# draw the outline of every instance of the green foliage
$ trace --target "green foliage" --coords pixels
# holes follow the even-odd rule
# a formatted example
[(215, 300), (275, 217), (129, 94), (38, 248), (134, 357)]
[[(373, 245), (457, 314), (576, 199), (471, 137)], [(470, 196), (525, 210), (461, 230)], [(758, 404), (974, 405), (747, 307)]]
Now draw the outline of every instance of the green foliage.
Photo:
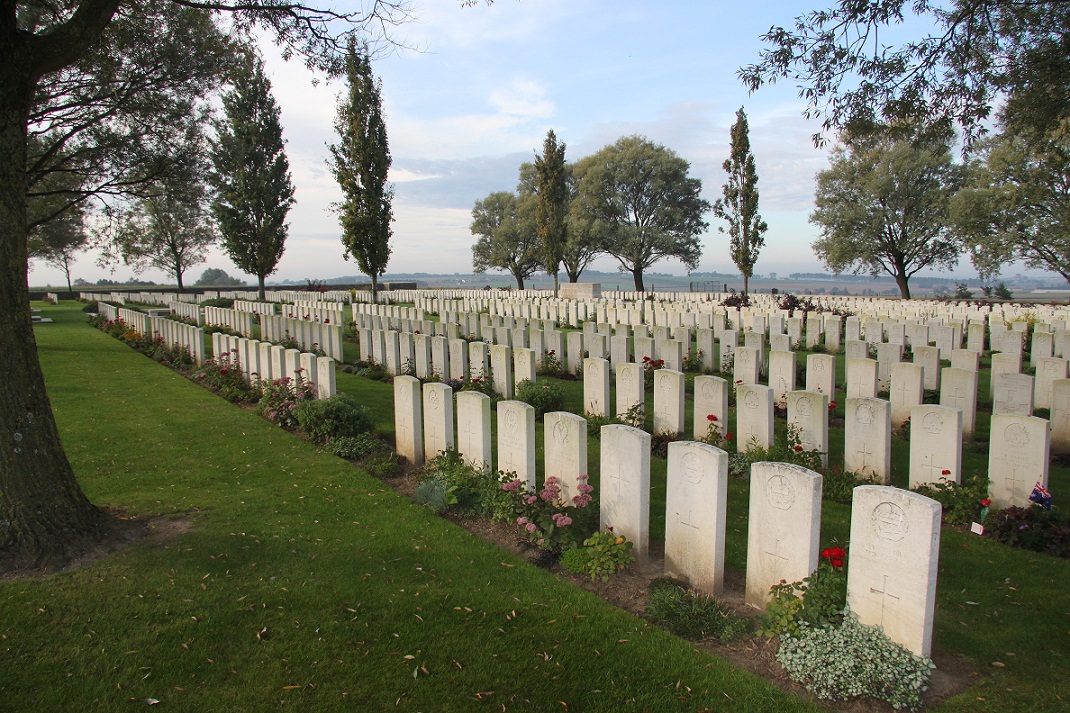
[(388, 173), (392, 162), (381, 107), (380, 84), (374, 80), (367, 48), (358, 48), (352, 35), (347, 45), (346, 66), (347, 95), (339, 100), (335, 127), (340, 143), (330, 145), (330, 168), (343, 193), (343, 200), (332, 207), (339, 216), (345, 257), (354, 257), (361, 272), (371, 278), (374, 300), (379, 277), (385, 273), (391, 252), (390, 246), (393, 190), (388, 182)]
[(573, 217), (578, 223), (588, 226), (593, 242), (619, 262), (621, 270), (631, 273), (636, 291), (644, 291), (643, 272), (663, 258), (676, 258), (691, 270), (696, 269), (701, 255), (701, 243), (698, 238), (709, 226), (702, 218), (711, 206), (701, 195), (701, 180), (688, 176), (689, 164), (669, 149), (639, 136), (627, 136), (576, 163), (573, 170), (577, 181), (577, 194), (573, 204)]
[(569, 186), (569, 170), (565, 160), (566, 145), (558, 140), (552, 129), (547, 132), (544, 142), (542, 156), (536, 156), (534, 165), (536, 176), (536, 196), (535, 217), (536, 229), (542, 245), (541, 261), (548, 275), (554, 277), (556, 291), (560, 264), (563, 260), (568, 236), (568, 218), (571, 201)]
[(815, 254), (834, 272), (850, 271), (875, 275), (884, 272), (896, 279), (902, 298), (910, 298), (909, 277), (920, 269), (941, 266), (951, 268), (957, 263), (960, 251), (959, 243), (947, 230), (949, 200), (959, 185), (961, 170), (951, 161), (950, 134), (921, 130), (909, 138), (897, 138), (891, 132), (844, 138), (845, 143), (832, 149), (829, 168), (818, 174), (815, 205), (810, 221), (820, 227), (821, 235), (813, 244)]
[(540, 418), (545, 414), (549, 412), (565, 410), (565, 394), (560, 386), (552, 382), (535, 382), (525, 379), (516, 385), (514, 398), (534, 407), (536, 418)]
[[(723, 197), (716, 200), (712, 208), (714, 215), (727, 222), (731, 257), (744, 279), (743, 292), (748, 293), (749, 280), (753, 273), (760, 250), (764, 244), (764, 233), (768, 227), (758, 211), (759, 194), (757, 185), (758, 180), (753, 153), (750, 148), (748, 122), (742, 106), (736, 113), (736, 120), (730, 131), (730, 156), (722, 165), (729, 177), (722, 189)], [(718, 227), (719, 232), (726, 232), (723, 227)]]
[(698, 593), (668, 578), (660, 578), (651, 582), (646, 612), (647, 618), (680, 636), (691, 639), (704, 639), (713, 638), (728, 642), (749, 636), (752, 632), (752, 624), (746, 619), (741, 617), (709, 595)]
[(950, 525), (967, 525), (974, 521), (981, 521), (980, 510), (989, 506), (981, 503), (989, 499), (989, 479), (987, 474), (975, 474), (965, 478), (962, 484), (942, 477), (939, 482), (920, 485), (914, 488), (914, 491), (938, 501), (942, 507), (942, 521)]
[[(229, 276), (224, 270), (216, 268), (206, 268), (198, 279), (194, 284), (196, 286), (244, 286), (245, 282), (237, 278)], [(200, 304), (205, 304), (205, 301)]]
[(359, 461), (374, 456), (393, 452), (391, 446), (371, 432), (364, 432), (356, 435), (331, 438), (325, 445), (325, 450), (337, 456), (348, 460)]
[[(770, 448), (763, 448), (754, 441), (748, 444), (738, 444), (737, 451), (729, 455), (729, 473), (735, 477), (750, 478), (750, 465), (760, 462), (792, 463), (818, 472), (822, 471), (822, 452), (815, 450), (808, 450), (799, 443), (799, 432), (796, 426), (789, 423), (785, 440), (775, 440)], [(726, 433), (721, 440), (732, 440), (732, 433)]]
[(539, 376), (550, 376), (556, 378), (566, 378), (570, 379), (575, 376), (566, 370), (564, 363), (556, 353), (556, 350), (545, 350), (538, 372)]
[(203, 306), (227, 308), (233, 308), (234, 298), (211, 298), (199, 302), (199, 305)]
[(261, 382), (262, 395), (257, 406), (258, 413), (270, 421), (287, 430), (295, 430), (298, 426), (296, 412), (298, 405), (302, 402), (315, 399), (316, 392), (314, 386), (304, 378), (299, 372), (296, 378), (284, 377), (268, 382)]
[(916, 656), (890, 640), (879, 628), (862, 625), (853, 614), (847, 611), (840, 626), (830, 627), (804, 627), (795, 635), (782, 635), (777, 659), (791, 678), (820, 698), (830, 700), (846, 700), (864, 696), (887, 702), (895, 709), (919, 710), (922, 705), (921, 695), (927, 688), (934, 665), (930, 659)]
[(374, 381), (389, 382), (393, 380), (393, 376), (386, 370), (384, 366), (371, 360), (357, 362), (354, 374)]
[(440, 481), (441, 485), (429, 485), (426, 490), (429, 494), (440, 490), (445, 498), (445, 507), (463, 515), (490, 517), (503, 513), (510, 512), (511, 505), (503, 494), (499, 478), (495, 475), (467, 464), (456, 451), (447, 451), (425, 464), (420, 475), (420, 481)]
[(1070, 517), (1056, 510), (1047, 510), (1036, 506), (1028, 508), (1012, 507), (993, 513), (986, 525), (985, 534), (996, 540), (1012, 546), (1065, 558), (1070, 558)]
[(791, 583), (782, 582), (771, 587), (771, 599), (761, 617), (760, 630), (765, 636), (795, 635), (807, 627), (828, 627), (838, 625), (842, 619), (842, 613), (846, 605), (847, 573), (845, 568), (846, 554), (842, 548), (826, 548), (817, 569), (802, 581)]
[(414, 500), (419, 504), (424, 505), (433, 511), (440, 514), (444, 512), (450, 507), (458, 504), (457, 491), (457, 485), (450, 485), (446, 478), (439, 473), (420, 482), (414, 490)]
[(823, 474), (822, 487), (822, 495), (823, 499), (841, 503), (848, 504), (852, 502), (854, 488), (863, 484), (872, 483), (869, 479), (860, 476), (835, 466)]
[(541, 264), (540, 246), (534, 220), (535, 197), (527, 191), (518, 195), (508, 192), (501, 191), (492, 193), (482, 200), (477, 200), (472, 210), (471, 233), (479, 237), (472, 247), (473, 271), (479, 275), (489, 269), (499, 269), (509, 272), (516, 281), (518, 289), (524, 289), (524, 281), (538, 270)]
[(373, 419), (367, 409), (346, 394), (337, 394), (325, 399), (305, 400), (299, 403), (294, 412), (297, 424), (307, 437), (314, 442), (322, 444), (336, 438), (351, 437), (372, 431), (374, 427)]
[(208, 177), (216, 193), (212, 207), (226, 253), (240, 270), (257, 276), (260, 298), (264, 297), (265, 277), (274, 273), (284, 252), (288, 229), (286, 217), (295, 200), (293, 187), (280, 124), (280, 110), (271, 92), (271, 86), (259, 57), (251, 50), (233, 69), (232, 88), (222, 96), (224, 119), (215, 121), (216, 137), (211, 146), (212, 170)]
[(636, 560), (632, 553), (633, 543), (623, 536), (615, 534), (611, 528), (605, 531), (598, 531), (583, 541), (582, 546), (564, 551), (561, 557), (561, 566), (568, 571), (579, 574), (586, 574), (592, 579), (600, 579), (607, 582), (612, 575), (623, 571)]

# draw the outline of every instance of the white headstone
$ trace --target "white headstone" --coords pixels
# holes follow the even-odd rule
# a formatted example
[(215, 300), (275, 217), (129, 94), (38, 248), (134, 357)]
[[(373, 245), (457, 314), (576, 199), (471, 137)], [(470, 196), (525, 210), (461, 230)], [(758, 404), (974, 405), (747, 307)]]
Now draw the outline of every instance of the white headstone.
[(738, 450), (742, 452), (755, 446), (766, 449), (772, 446), (774, 433), (773, 426), (773, 409), (772, 388), (756, 384), (736, 384), (736, 414), (737, 424), (735, 436)]
[(649, 556), (650, 464), (651, 436), (644, 431), (620, 424), (602, 426), (600, 434), (600, 528), (613, 527), (615, 532), (628, 538), (633, 544), (633, 552), (638, 562), (645, 562)]
[(425, 460), (430, 460), (445, 452), (453, 449), (455, 444), (454, 431), (453, 398), (452, 389), (447, 385), (440, 382), (423, 383), (423, 412), (424, 456)]
[(926, 404), (914, 407), (911, 411), (909, 470), (909, 487), (914, 488), (920, 484), (939, 483), (942, 479), (961, 483), (962, 423), (962, 413), (958, 409), (942, 406)]
[(579, 494), (577, 487), (581, 476), (586, 477), (588, 473), (587, 430), (586, 420), (579, 416), (566, 412), (549, 412), (544, 415), (544, 478), (556, 477), (561, 487), (561, 497), (566, 503), (570, 503), (573, 497)]
[(497, 403), (497, 471), (513, 473), (526, 484), (526, 489), (532, 493), (536, 487), (535, 454), (535, 408), (521, 401), (504, 400)]
[(746, 578), (746, 604), (763, 609), (769, 600), (770, 588), (783, 581), (789, 583), (802, 580), (817, 568), (821, 513), (822, 475), (793, 464), (760, 462), (751, 465)]
[(1047, 486), (1050, 450), (1050, 428), (1047, 420), (1030, 416), (1006, 415), (992, 415), (990, 431), (989, 470), (991, 499), (994, 507), (1003, 508), (1014, 506), (1029, 507), (1029, 497), (1036, 483)]
[(718, 431), (723, 437), (728, 427), (728, 399), (730, 384), (719, 376), (695, 376), (694, 387), (693, 436), (695, 440), (700, 440), (708, 434), (711, 414), (715, 418), (712, 422), (717, 424)]
[(491, 418), (491, 398), (485, 394), (478, 391), (461, 391), (456, 395), (457, 419), (457, 451), (465, 462), (478, 469), (488, 471), (492, 468)]
[(941, 523), (940, 503), (919, 494), (888, 486), (864, 485), (855, 488), (852, 509), (847, 595), (848, 606), (862, 624), (880, 627), (889, 638), (919, 656), (930, 656), (935, 606)]
[(397, 454), (417, 466), (422, 465), (424, 461), (422, 402), (421, 382), (413, 376), (398, 376), (393, 379), (394, 402), (395, 448)]
[(653, 415), (653, 434), (683, 434), (685, 427), (684, 416), (685, 378), (684, 373), (666, 368), (655, 371), (654, 376)]
[(610, 405), (610, 375), (609, 362), (601, 358), (585, 358), (583, 362), (583, 381), (584, 407), (585, 413), (597, 416), (608, 416)]
[(728, 467), (728, 454), (719, 448), (696, 442), (675, 441), (668, 445), (665, 535), (665, 573), (683, 579), (695, 589), (711, 595), (718, 595), (723, 591)]
[(844, 470), (880, 484), (889, 484), (891, 473), (891, 433), (890, 422), (891, 407), (889, 402), (873, 398), (847, 399), (845, 406), (845, 433)]
[(891, 388), (889, 396), (891, 411), (891, 427), (897, 429), (910, 419), (912, 407), (922, 404), (924, 393), (923, 387), (924, 369), (919, 365), (906, 362), (901, 362), (893, 366), (891, 380)]
[(804, 391), (793, 391), (787, 395), (787, 424), (796, 431), (797, 443), (789, 443), (790, 446), (800, 445), (804, 451), (817, 451), (821, 453), (822, 466), (827, 465), (828, 451), (828, 411), (829, 399), (827, 395)]

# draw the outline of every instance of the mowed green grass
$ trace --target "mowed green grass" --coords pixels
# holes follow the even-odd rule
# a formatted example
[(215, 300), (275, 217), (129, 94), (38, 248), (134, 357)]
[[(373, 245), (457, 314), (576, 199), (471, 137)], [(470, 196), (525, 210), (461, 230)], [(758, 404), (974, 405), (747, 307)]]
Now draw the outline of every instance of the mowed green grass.
[[(348, 465), (206, 392), (87, 326), (73, 307), (47, 308), (60, 323), (37, 329), (44, 364), (66, 449), (91, 500), (141, 516), (181, 517), (193, 529), (163, 544), (143, 543), (82, 570), (37, 580), (0, 583), (0, 651), (11, 673), (0, 679), (0, 709), (113, 710), (155, 699), (175, 710), (259, 710), (294, 707), (316, 710), (688, 710), (811, 710), (812, 706), (674, 638), (440, 520)], [(1063, 560), (1016, 550), (949, 528), (943, 535), (934, 648), (937, 662), (960, 659), (976, 670), (965, 691), (935, 707), (941, 711), (1063, 711), (1070, 696), (1060, 673), (1070, 662), (1070, 566)], [(727, 565), (740, 571), (745, 567), (747, 483), (730, 481)], [(392, 430), (391, 386), (339, 373), (339, 388), (369, 404), (383, 430)], [(849, 506), (824, 503), (822, 543), (844, 542), (849, 532)], [(664, 530), (664, 460), (652, 461), (652, 535), (660, 539)], [(581, 410), (580, 382), (563, 382), (571, 410)], [(1055, 495), (1070, 490), (1065, 468), (1051, 474)], [(590, 472), (598, 484), (598, 440), (589, 440)], [(984, 455), (966, 450), (967, 469), (983, 467)]]

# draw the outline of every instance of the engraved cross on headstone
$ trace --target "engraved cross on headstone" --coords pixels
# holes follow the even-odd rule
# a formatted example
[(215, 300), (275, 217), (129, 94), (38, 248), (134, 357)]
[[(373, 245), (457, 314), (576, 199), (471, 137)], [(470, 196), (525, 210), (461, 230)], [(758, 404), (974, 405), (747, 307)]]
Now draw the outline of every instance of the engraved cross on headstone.
[(884, 626), (884, 615), (889, 599), (899, 602), (900, 597), (889, 592), (888, 581), (888, 575), (883, 575), (883, 579), (882, 588), (878, 588), (870, 587), (871, 594), (881, 594), (881, 616), (880, 625)]

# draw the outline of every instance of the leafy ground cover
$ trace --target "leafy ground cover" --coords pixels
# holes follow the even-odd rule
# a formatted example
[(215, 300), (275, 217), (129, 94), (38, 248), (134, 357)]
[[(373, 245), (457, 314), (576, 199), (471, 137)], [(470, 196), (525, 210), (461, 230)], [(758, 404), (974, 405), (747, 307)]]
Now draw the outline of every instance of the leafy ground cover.
[[(11, 670), (0, 682), (1, 699), (39, 710), (107, 710), (159, 700), (180, 710), (251, 710), (300, 706), (317, 710), (559, 710), (810, 710), (812, 702), (792, 696), (709, 654), (444, 521), (347, 464), (209, 393), (86, 326), (74, 309), (49, 310), (59, 323), (38, 328), (42, 359), (66, 447), (90, 499), (152, 522), (162, 532), (102, 561), (63, 574), (0, 583), (0, 650)], [(943, 536), (934, 659), (969, 663), (976, 673), (964, 691), (935, 705), (935, 711), (1065, 710), (1068, 692), (1058, 673), (1066, 667), (1070, 626), (1067, 561), (1018, 550), (948, 527)], [(737, 579), (745, 564), (747, 487), (744, 480), (730, 482), (727, 566)], [(390, 385), (339, 373), (339, 389), (369, 405), (381, 430), (391, 430)], [(822, 543), (845, 542), (849, 507), (825, 501)], [(664, 531), (664, 460), (653, 459), (655, 539)], [(578, 382), (561, 382), (570, 411), (582, 404)], [(1053, 469), (1053, 492), (1070, 491), (1066, 469)], [(598, 442), (589, 441), (591, 481), (597, 488)], [(984, 448), (966, 451), (967, 469), (983, 467)]]

